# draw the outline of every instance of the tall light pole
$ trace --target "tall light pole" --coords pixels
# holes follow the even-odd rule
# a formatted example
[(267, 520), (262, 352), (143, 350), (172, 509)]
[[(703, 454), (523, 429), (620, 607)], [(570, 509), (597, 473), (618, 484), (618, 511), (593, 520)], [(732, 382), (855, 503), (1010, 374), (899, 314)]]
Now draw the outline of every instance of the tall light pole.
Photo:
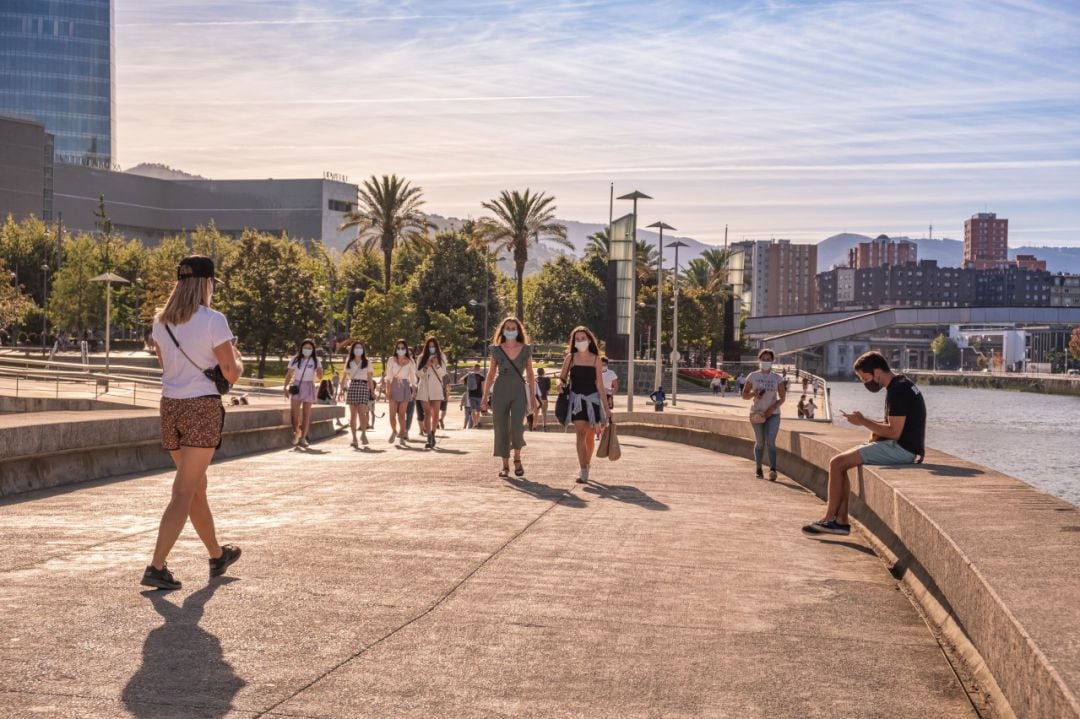
[(41, 341), (42, 349), (42, 355), (44, 356), (46, 352), (47, 318), (48, 290), (48, 275), (50, 268), (47, 263), (43, 263), (41, 267), (43, 274), (43, 302), (42, 333)]
[(678, 256), (679, 248), (689, 246), (679, 240), (666, 246), (675, 248), (673, 283), (674, 306), (673, 311), (673, 346), (671, 354), (672, 366), (672, 407), (677, 406), (677, 382), (678, 364), (680, 357), (678, 349), (678, 311), (679, 289), (679, 267)]
[(475, 309), (482, 307), (484, 312), (484, 334), (482, 338), (482, 355), (484, 359), (485, 372), (487, 368), (488, 329), (488, 307), (486, 302), (482, 304), (473, 299), (469, 299), (468, 304)]
[(663, 252), (664, 247), (663, 234), (665, 229), (674, 231), (676, 229), (662, 221), (658, 221), (647, 227), (659, 229), (658, 251), (657, 304), (656, 331), (656, 351), (653, 387), (659, 388), (662, 383), (662, 358), (661, 354), (662, 316)]
[(620, 200), (633, 200), (631, 239), (631, 269), (630, 274), (631, 288), (628, 345), (627, 349), (628, 359), (627, 384), (627, 411), (631, 413), (634, 409), (635, 357), (635, 323), (637, 296), (636, 263), (637, 240), (636, 236), (637, 220), (637, 200), (642, 199), (653, 199), (640, 191), (636, 191), (619, 197)]
[(107, 272), (92, 278), (89, 281), (98, 281), (106, 283), (107, 289), (106, 323), (105, 340), (105, 369), (106, 375), (109, 371), (110, 367), (111, 335), (111, 284), (115, 282), (126, 284), (130, 282), (126, 279), (112, 272)]

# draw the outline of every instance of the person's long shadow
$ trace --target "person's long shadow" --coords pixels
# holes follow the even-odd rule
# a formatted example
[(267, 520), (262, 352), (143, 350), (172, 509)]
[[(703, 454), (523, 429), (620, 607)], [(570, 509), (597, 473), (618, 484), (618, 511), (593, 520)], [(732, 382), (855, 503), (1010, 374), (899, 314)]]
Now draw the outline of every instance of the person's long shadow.
[(574, 494), (566, 490), (550, 486), (539, 482), (535, 482), (523, 477), (516, 477), (512, 476), (503, 479), (507, 486), (515, 490), (546, 501), (557, 502), (562, 506), (573, 508), (583, 508), (587, 506), (586, 502)]
[(604, 498), (637, 505), (649, 510), (658, 511), (667, 511), (669, 506), (655, 499), (636, 487), (628, 485), (607, 485), (590, 479), (582, 491)]
[(155, 590), (142, 593), (152, 601), (155, 610), (164, 618), (165, 623), (148, 634), (144, 642), (142, 664), (123, 689), (122, 699), (129, 712), (140, 719), (150, 719), (161, 716), (163, 704), (199, 708), (201, 717), (225, 717), (231, 710), (233, 699), (246, 684), (224, 657), (220, 641), (200, 626), (206, 604), (219, 587), (237, 580), (233, 578), (214, 579), (203, 588), (189, 595), (179, 607), (167, 599), (167, 593)]

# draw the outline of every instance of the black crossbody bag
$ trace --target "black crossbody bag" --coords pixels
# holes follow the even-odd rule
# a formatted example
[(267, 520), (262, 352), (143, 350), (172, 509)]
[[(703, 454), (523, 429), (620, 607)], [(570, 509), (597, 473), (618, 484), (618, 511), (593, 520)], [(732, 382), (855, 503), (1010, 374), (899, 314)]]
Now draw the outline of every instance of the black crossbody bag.
[(188, 356), (167, 324), (163, 323), (164, 327), (177, 348), (188, 360), (191, 364), (201, 371), (201, 373), (213, 382), (219, 395), (224, 395), (228, 394), (232, 386), (223, 374), (220, 365), (216, 365), (212, 368), (208, 369), (203, 369)]

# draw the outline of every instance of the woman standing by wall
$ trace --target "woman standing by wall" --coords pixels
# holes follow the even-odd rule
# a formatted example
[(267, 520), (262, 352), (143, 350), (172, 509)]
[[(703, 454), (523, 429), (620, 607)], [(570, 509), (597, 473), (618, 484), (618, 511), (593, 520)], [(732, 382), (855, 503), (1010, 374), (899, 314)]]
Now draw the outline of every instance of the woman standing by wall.
[(215, 270), (213, 261), (209, 257), (191, 256), (182, 260), (177, 269), (177, 282), (165, 306), (155, 317), (152, 333), (162, 373), (161, 425), (162, 445), (171, 455), (177, 469), (170, 500), (162, 517), (151, 563), (146, 568), (140, 584), (163, 589), (180, 589), (181, 584), (166, 566), (166, 559), (189, 518), (209, 554), (209, 573), (211, 577), (219, 576), (240, 557), (241, 549), (235, 545), (219, 545), (207, 494), (207, 469), (216, 449), (220, 446), (225, 412), (216, 384), (202, 372), (217, 365), (229, 383), (235, 383), (242, 374), (242, 363), (226, 318), (209, 307), (214, 288)]
[(510, 451), (513, 450), (515, 476), (521, 477), (525, 474), (521, 459), (521, 450), (525, 446), (524, 433), (524, 422), (526, 415), (536, 411), (536, 397), (532, 358), (532, 347), (528, 343), (528, 336), (522, 323), (515, 317), (506, 317), (494, 334), (490, 355), (492, 359), (484, 384), (481, 411), (487, 410), (490, 395), (494, 430), (494, 456), (502, 458), (502, 468), (498, 476), (505, 478), (509, 476)]
[(316, 399), (316, 382), (321, 382), (324, 374), (322, 364), (315, 355), (315, 345), (312, 339), (306, 337), (301, 344), (296, 355), (289, 363), (284, 385), (284, 396), (291, 401), (291, 420), (293, 432), (293, 446), (299, 445), (305, 448), (309, 446), (308, 435), (311, 419), (311, 408)]
[(351, 447), (358, 448), (357, 427), (359, 419), (360, 439), (363, 445), (368, 446), (366, 434), (368, 427), (368, 404), (374, 395), (374, 386), (373, 371), (363, 343), (357, 339), (350, 347), (341, 391), (350, 410), (350, 425), (352, 438)]
[(445, 358), (436, 337), (428, 337), (417, 366), (418, 382), (416, 400), (424, 406), (421, 427), (426, 434), (425, 448), (433, 449), (436, 443), (435, 432), (439, 422), (441, 409), (445, 396), (444, 378), (446, 377)]
[(573, 330), (570, 336), (568, 351), (560, 373), (561, 384), (565, 387), (569, 381), (569, 412), (576, 431), (576, 440), (580, 471), (576, 481), (580, 483), (587, 483), (597, 430), (603, 426), (609, 404), (603, 374), (603, 368), (595, 335), (587, 327), (579, 326)]
[(408, 404), (414, 399), (417, 382), (416, 366), (413, 362), (408, 345), (402, 338), (395, 343), (394, 356), (387, 360), (383, 377), (384, 391), (388, 399), (391, 429), (393, 429), (388, 442), (393, 443), (396, 437), (400, 436), (400, 442), (404, 446), (408, 440), (408, 431), (406, 423), (406, 412)]
[(758, 355), (761, 370), (752, 372), (746, 379), (742, 393), (743, 400), (752, 400), (750, 419), (755, 436), (754, 456), (756, 464), (755, 476), (760, 479), (764, 478), (762, 464), (764, 451), (767, 446), (770, 469), (769, 478), (772, 482), (777, 479), (776, 464), (776, 440), (780, 424), (780, 408), (786, 397), (786, 383), (772, 368), (775, 356), (771, 349), (762, 349)]

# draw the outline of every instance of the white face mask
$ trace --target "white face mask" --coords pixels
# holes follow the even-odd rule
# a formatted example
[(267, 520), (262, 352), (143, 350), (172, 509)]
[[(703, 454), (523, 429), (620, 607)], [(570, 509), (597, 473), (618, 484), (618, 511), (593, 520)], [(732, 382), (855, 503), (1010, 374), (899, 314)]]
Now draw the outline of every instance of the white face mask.
[(429, 347), (428, 350), (428, 354), (431, 355), (435, 355), (436, 353), (436, 348), (434, 347)]
[(773, 361), (760, 361), (760, 367), (762, 371), (770, 371), (773, 365)]
[(302, 352), (303, 357), (308, 358), (312, 357), (311, 356), (313, 351), (309, 348), (304, 348), (303, 347)]
[(589, 350), (590, 344), (589, 340), (584, 340), (575, 342), (575, 346), (578, 352), (585, 352)]
[(354, 347), (354, 356), (360, 357), (364, 355), (364, 348), (360, 347), (356, 347), (355, 349)]
[(503, 335), (507, 341), (511, 341), (516, 340), (518, 336), (518, 330), (510, 330), (508, 329), (503, 331)]
[(396, 355), (400, 357), (402, 357), (406, 355), (407, 350), (404, 348), (400, 347), (396, 349)]

